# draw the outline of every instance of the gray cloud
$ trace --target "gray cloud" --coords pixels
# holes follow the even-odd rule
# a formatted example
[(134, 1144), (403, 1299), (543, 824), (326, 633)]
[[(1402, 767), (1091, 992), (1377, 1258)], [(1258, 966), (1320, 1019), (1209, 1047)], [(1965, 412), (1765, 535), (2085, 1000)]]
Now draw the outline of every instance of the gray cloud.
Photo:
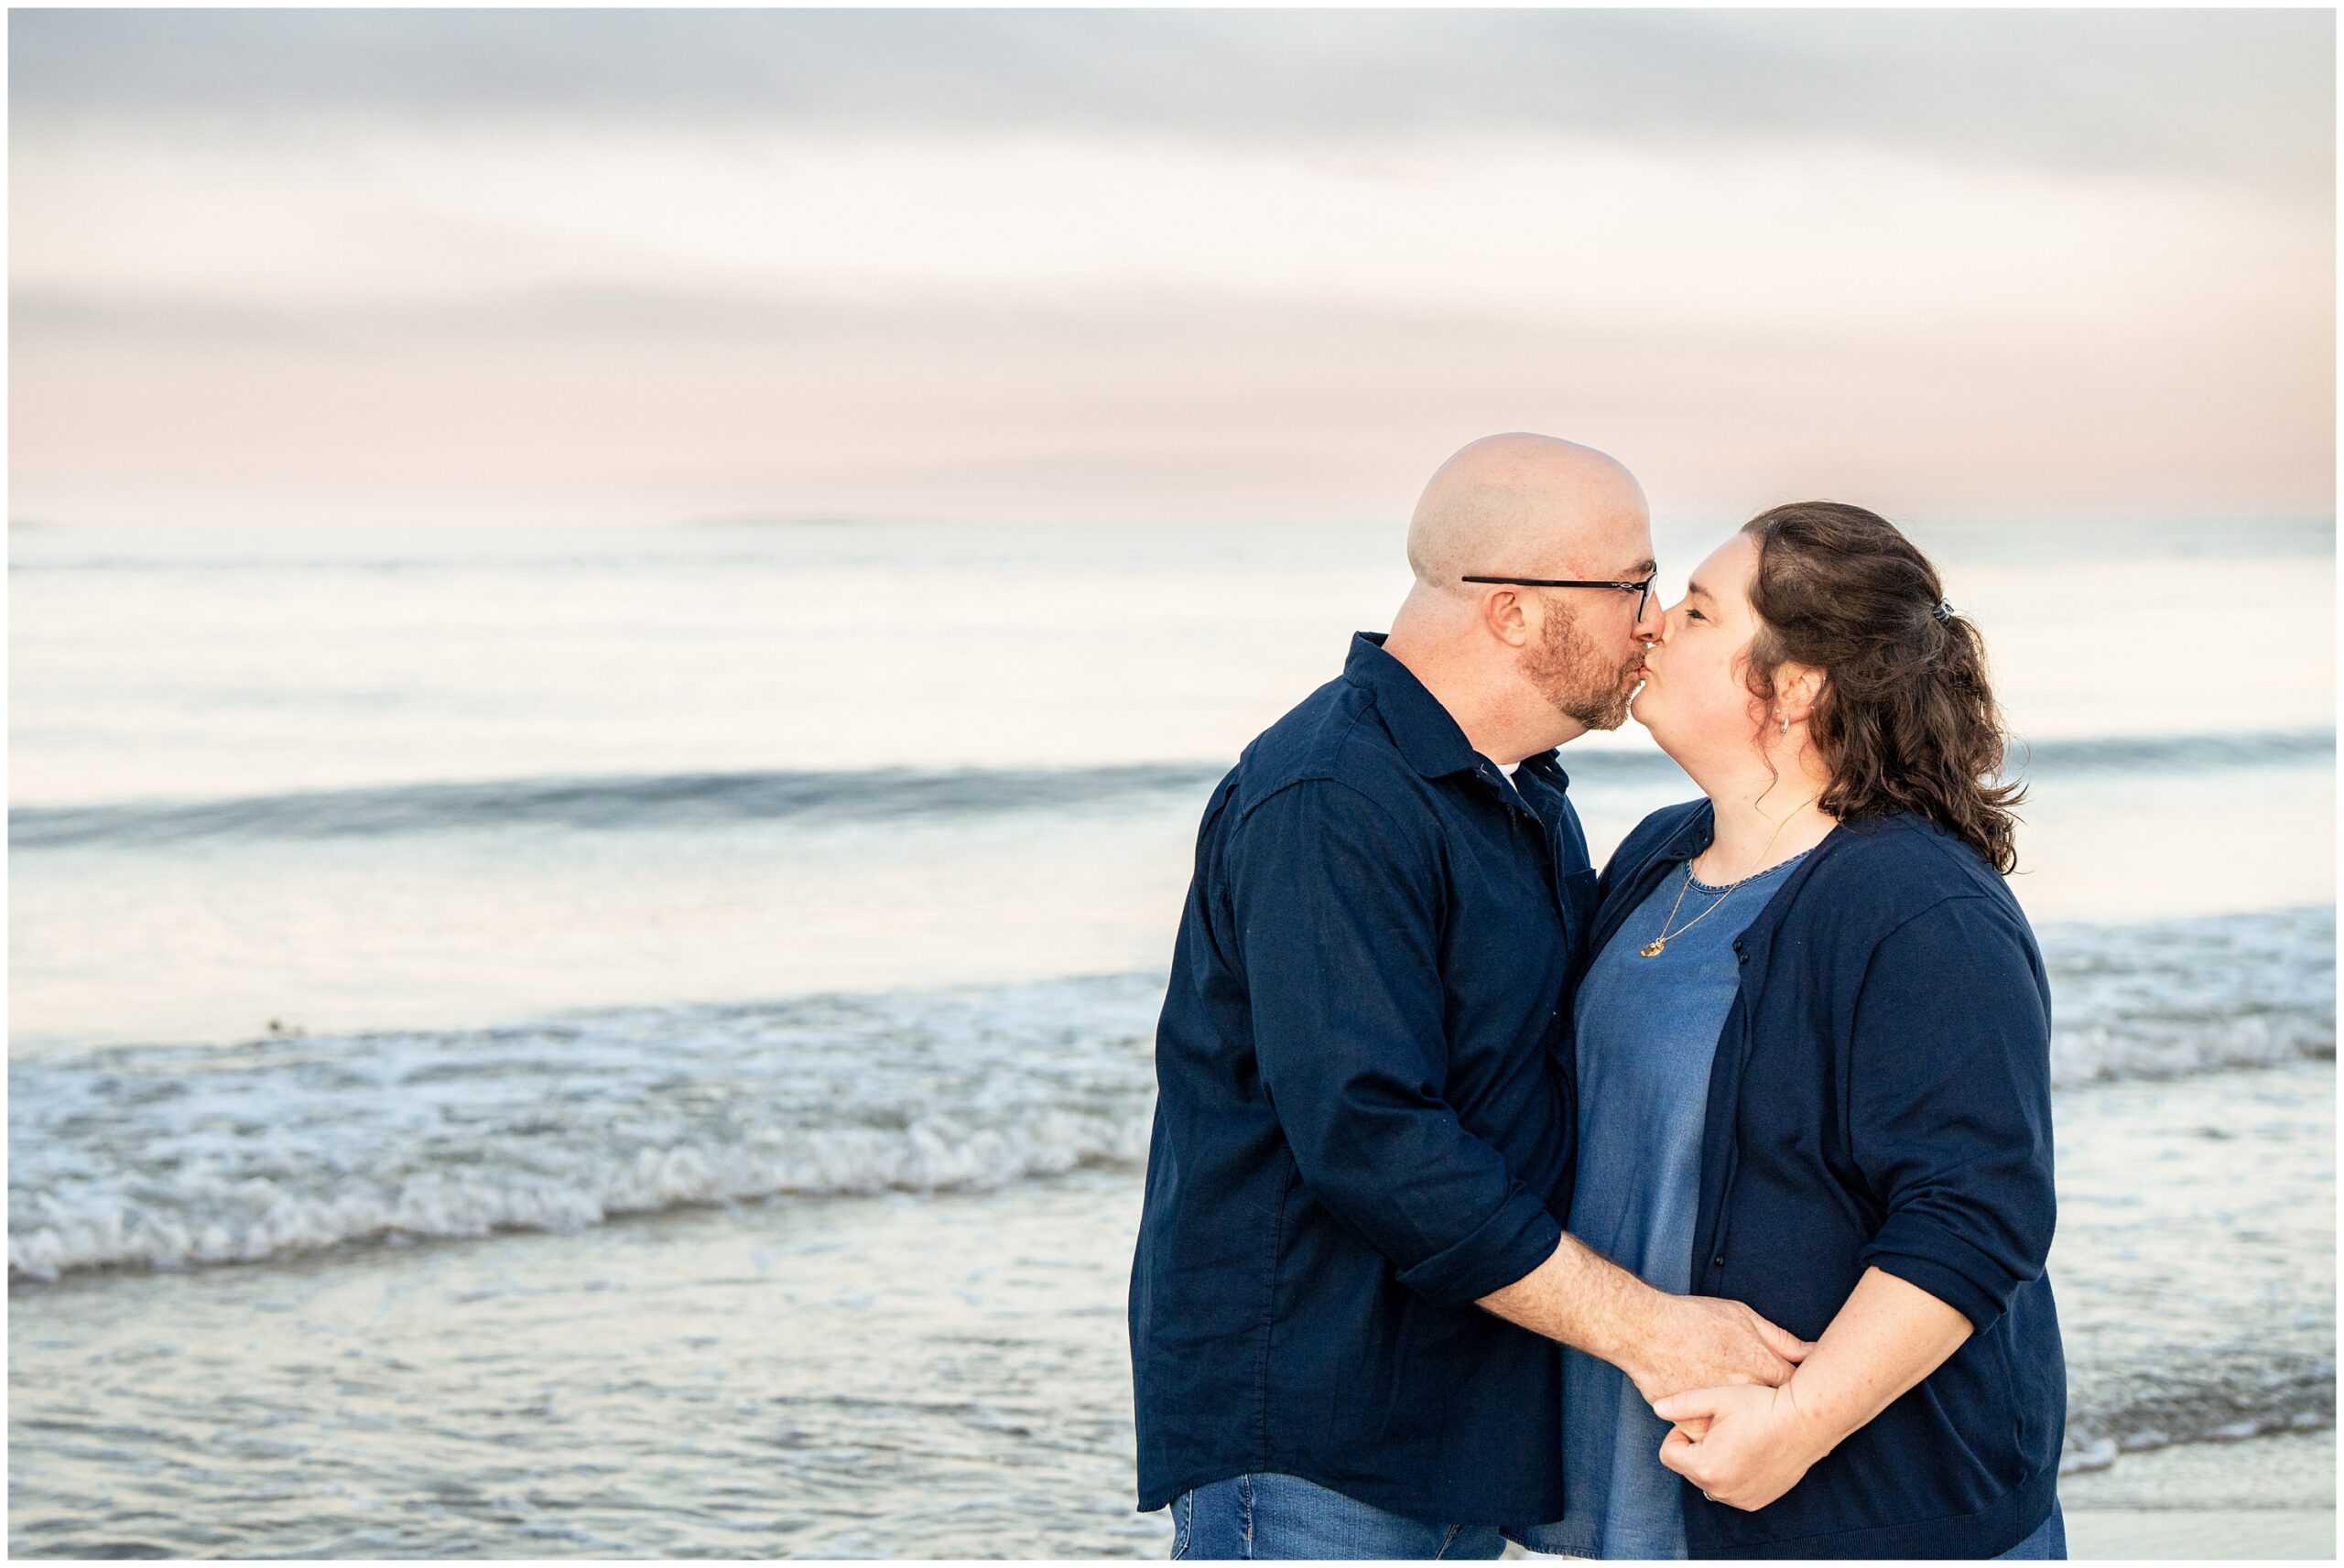
[(2194, 178), (2333, 196), (2333, 14), (2319, 11), (1794, 12), (174, 10), (41, 9), (9, 15), (12, 129), (69, 128), (80, 118), (201, 113), (248, 118), (260, 135), (289, 134), (314, 114), (622, 116), (901, 130), (1123, 129), (1214, 138), (1329, 138), (1459, 130), (1568, 130), (1671, 147), (1799, 137), (1860, 143), (1958, 161)]
[[(1670, 335), (1667, 325), (1580, 313), (1525, 316), (1519, 311), (1384, 301), (1239, 297), (1205, 289), (1135, 287), (1109, 300), (876, 300), (782, 288), (748, 292), (652, 282), (636, 285), (550, 285), (485, 290), (453, 297), (310, 304), (16, 286), (8, 296), (11, 340), (24, 351), (70, 350), (104, 345), (204, 351), (249, 348), (333, 353), (417, 348), (524, 350), (578, 345), (662, 351), (687, 349), (874, 351), (944, 347), (1059, 353), (1079, 359), (1112, 341), (1122, 352), (1141, 342), (1185, 350), (1221, 337), (1253, 351), (1303, 344), (1324, 350), (1372, 332), (1386, 346), (1436, 352), (1471, 343), (1505, 345), (1533, 335), (1585, 348), (1649, 346)], [(1736, 327), (1731, 338), (1787, 349), (1812, 341), (1812, 327), (1753, 320)], [(1713, 343), (1727, 335), (1705, 327), (1701, 338)]]

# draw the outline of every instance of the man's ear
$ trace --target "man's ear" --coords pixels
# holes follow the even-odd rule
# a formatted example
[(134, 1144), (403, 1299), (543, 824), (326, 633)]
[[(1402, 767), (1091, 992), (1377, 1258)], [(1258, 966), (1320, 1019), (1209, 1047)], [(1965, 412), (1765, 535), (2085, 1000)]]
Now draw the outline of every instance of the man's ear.
[(1525, 645), (1530, 636), (1522, 592), (1514, 587), (1497, 586), (1487, 590), (1481, 605), (1481, 612), (1486, 627), (1503, 643), (1515, 647)]

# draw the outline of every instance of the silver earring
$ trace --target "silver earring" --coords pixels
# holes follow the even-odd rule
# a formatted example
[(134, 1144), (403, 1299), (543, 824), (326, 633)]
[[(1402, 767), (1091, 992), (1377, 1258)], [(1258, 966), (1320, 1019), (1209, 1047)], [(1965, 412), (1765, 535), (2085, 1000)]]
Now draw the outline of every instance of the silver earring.
[(1781, 734), (1786, 739), (1789, 727), (1789, 721), (1785, 716), (1781, 721)]

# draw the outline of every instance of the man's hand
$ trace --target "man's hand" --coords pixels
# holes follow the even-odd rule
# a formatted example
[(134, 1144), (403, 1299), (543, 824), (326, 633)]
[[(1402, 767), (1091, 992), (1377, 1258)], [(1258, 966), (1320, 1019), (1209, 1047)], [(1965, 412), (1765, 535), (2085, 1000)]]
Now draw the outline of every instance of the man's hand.
[(1619, 1364), (1648, 1403), (1656, 1404), (1669, 1395), (1731, 1385), (1779, 1386), (1787, 1380), (1811, 1346), (1739, 1302), (1706, 1297), (1659, 1296), (1649, 1331)]
[(1747, 1511), (1762, 1509), (1788, 1492), (1832, 1445), (1818, 1425), (1801, 1411), (1792, 1384), (1777, 1388), (1727, 1386), (1684, 1392), (1655, 1401), (1655, 1414), (1676, 1422), (1658, 1452), (1663, 1465), (1687, 1477), (1713, 1500)]
[(1648, 1403), (1675, 1393), (1725, 1385), (1780, 1385), (1811, 1347), (1739, 1302), (1665, 1293), (1593, 1251), (1566, 1232), (1546, 1261), (1529, 1275), (1481, 1299), (1479, 1304), (1500, 1316), (1608, 1362), (1624, 1371)]

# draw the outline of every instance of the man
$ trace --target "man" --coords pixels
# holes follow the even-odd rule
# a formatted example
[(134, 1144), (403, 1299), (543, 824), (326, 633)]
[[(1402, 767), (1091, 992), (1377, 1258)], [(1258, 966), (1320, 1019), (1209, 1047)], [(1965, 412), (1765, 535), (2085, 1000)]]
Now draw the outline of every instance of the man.
[(1647, 507), (1636, 481), (1603, 452), (1519, 432), (1471, 442), (1434, 473), (1409, 525), (1413, 584), (1388, 635), (1356, 634), (1343, 671), (1253, 741), (1207, 804), (1157, 1041), (1158, 1097), (1130, 1296), (1141, 1511), (1173, 1507), (1176, 1556), (1398, 1558), (1501, 1555), (1499, 1526), (1561, 1516), (1560, 1341), (1619, 1364), (1649, 1399), (1732, 1381), (1783, 1382), (1803, 1345), (1738, 1303), (1661, 1294), (1564, 1235), (1575, 1134), (1565, 1030), (1597, 881), (1554, 749), (1589, 730), (1620, 726), (1658, 618)]

